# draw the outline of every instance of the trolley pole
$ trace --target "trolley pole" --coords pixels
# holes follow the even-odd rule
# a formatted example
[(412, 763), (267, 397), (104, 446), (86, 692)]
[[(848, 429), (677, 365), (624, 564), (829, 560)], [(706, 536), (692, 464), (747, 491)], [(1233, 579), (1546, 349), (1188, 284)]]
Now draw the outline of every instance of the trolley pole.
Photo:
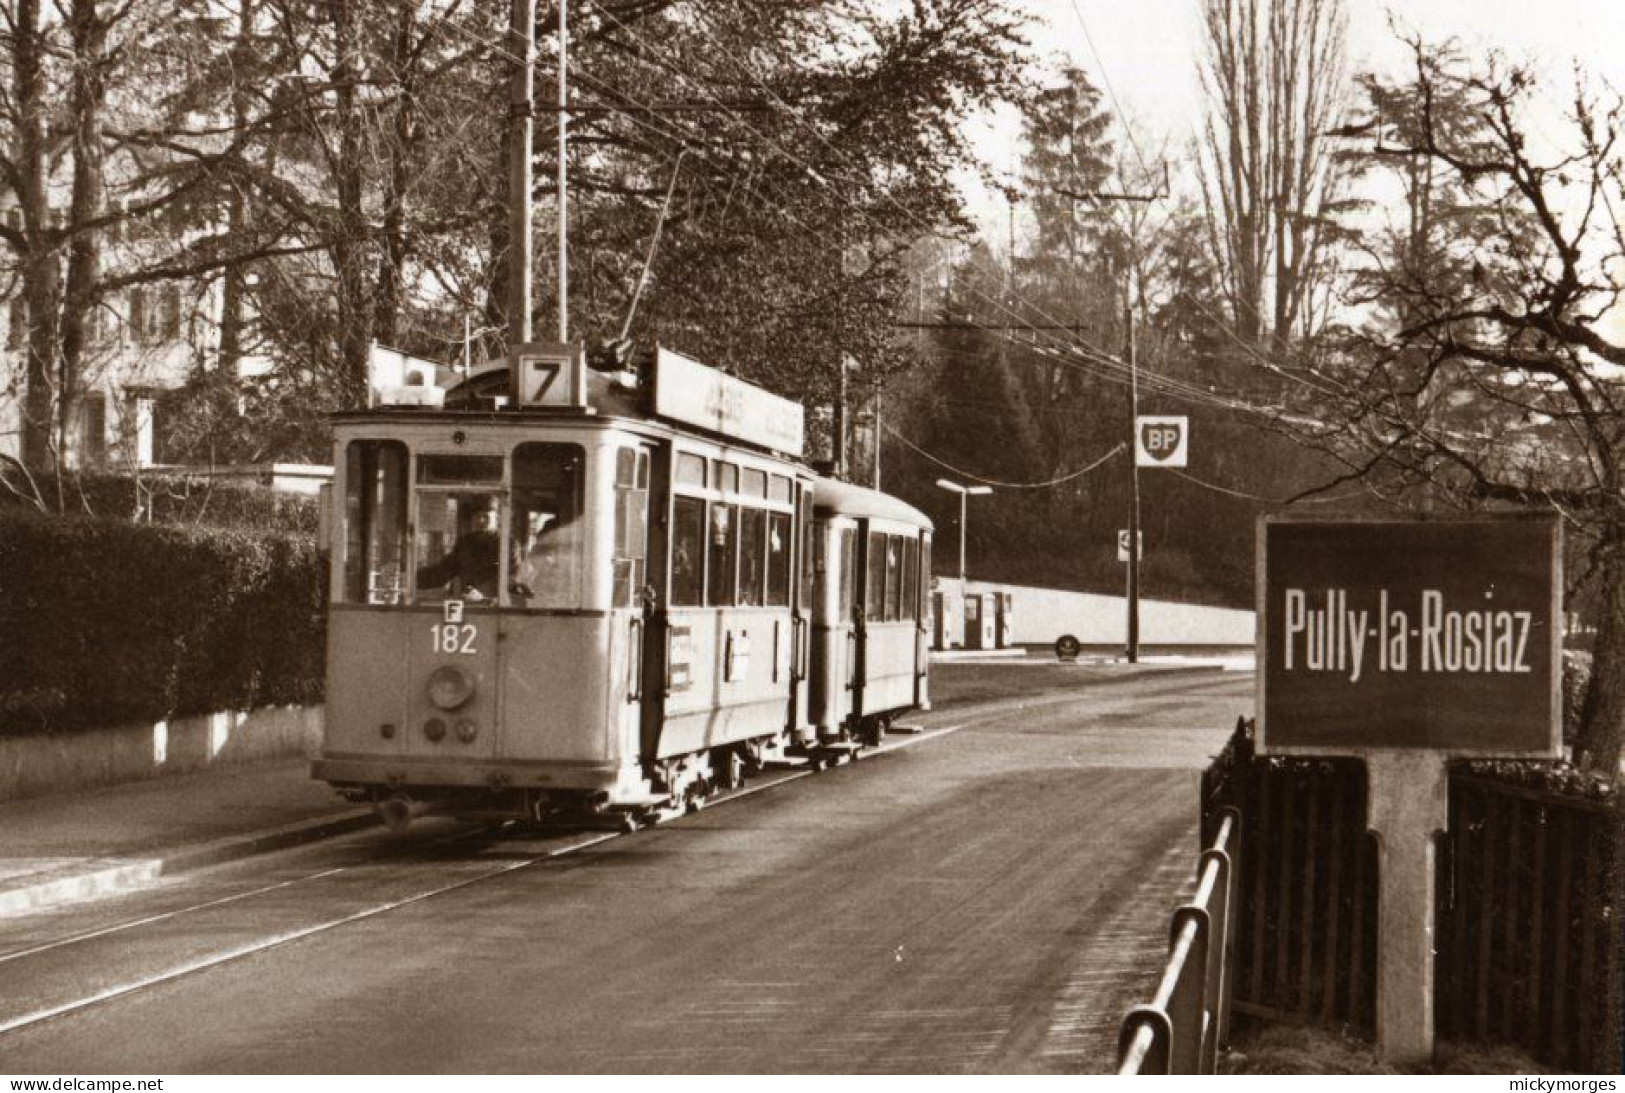
[(510, 52), (516, 59), (510, 100), (510, 197), (509, 342), (513, 350), (532, 340), (531, 300), (532, 286), (532, 231), (530, 209), (531, 176), (534, 134), (534, 118), (535, 0), (511, 0)]
[(568, 203), (567, 188), (568, 106), (567, 81), (569, 40), (568, 35), (568, 0), (558, 0), (557, 154), (556, 175), (558, 224), (557, 229), (557, 318), (558, 342), (567, 343), (569, 339), (568, 296)]
[(1135, 447), (1138, 410), (1137, 371), (1137, 348), (1132, 295), (1125, 305), (1125, 319), (1127, 335), (1127, 359), (1130, 377), (1129, 390), (1129, 458), (1131, 495), (1128, 552), (1127, 603), (1127, 640), (1126, 657), (1129, 663), (1137, 663), (1139, 652), (1139, 552), (1141, 508), (1137, 459), (1132, 457)]

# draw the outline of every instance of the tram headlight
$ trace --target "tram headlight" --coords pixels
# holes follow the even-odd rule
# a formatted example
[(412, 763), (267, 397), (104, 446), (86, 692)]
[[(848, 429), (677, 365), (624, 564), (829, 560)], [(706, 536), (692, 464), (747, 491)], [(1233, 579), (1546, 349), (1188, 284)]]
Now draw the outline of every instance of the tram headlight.
[(458, 739), (464, 743), (471, 743), (478, 734), (478, 726), (472, 719), (464, 718), (457, 722), (455, 731)]
[(427, 739), (437, 743), (446, 737), (447, 727), (443, 720), (437, 717), (428, 719), (425, 723), (423, 730)]
[(441, 665), (429, 676), (427, 687), (429, 699), (438, 708), (448, 711), (454, 710), (466, 704), (476, 691), (474, 681), (464, 669), (453, 665)]

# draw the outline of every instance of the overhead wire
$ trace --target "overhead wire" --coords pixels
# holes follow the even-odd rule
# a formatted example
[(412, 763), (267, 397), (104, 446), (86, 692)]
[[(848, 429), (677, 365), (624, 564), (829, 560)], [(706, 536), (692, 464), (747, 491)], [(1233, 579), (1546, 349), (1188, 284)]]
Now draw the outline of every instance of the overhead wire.
[[(1123, 386), (1129, 382), (1127, 365), (1078, 336), (1073, 343), (1052, 337), (1037, 328), (1016, 311), (972, 286), (972, 291), (1017, 320), (1036, 340), (1029, 345), (1001, 331), (971, 321), (988, 333), (1049, 358), (1059, 364)], [(808, 177), (825, 188), (836, 190), (829, 177), (837, 172), (821, 171), (745, 120), (741, 114), (683, 71), (661, 62), (661, 66), (713, 101), (724, 114), (806, 172)], [(1206, 391), (1159, 373), (1142, 370), (1142, 380), (1148, 388), (1189, 402), (1271, 416), (1272, 411)], [(649, 131), (681, 145), (714, 162), (719, 160), (685, 131), (671, 122), (663, 125), (607, 104), (604, 108)], [(805, 128), (839, 156), (851, 163), (851, 157), (837, 148), (730, 50), (722, 49), (736, 65)], [(579, 71), (575, 79), (639, 109), (653, 119), (659, 112), (633, 94)], [(448, 24), (505, 58), (518, 63), (521, 59), (496, 41), (481, 38), (453, 21)], [(780, 203), (764, 197), (766, 205), (810, 234), (815, 230)], [(653, 48), (646, 38), (607, 10), (598, 10), (653, 53)], [(920, 217), (889, 194), (883, 195), (910, 219), (930, 230)], [(725, 173), (738, 180), (733, 162), (722, 161)], [(656, 151), (656, 156), (669, 165), (673, 159)]]
[[(1150, 171), (1149, 163), (1135, 138), (1122, 104), (1117, 96), (1102, 56), (1096, 46), (1077, 0), (1072, 0), (1071, 7), (1098, 68), (1103, 83), (1143, 171)], [(1339, 394), (1295, 375), (1258, 351), (1257, 347), (1240, 337), (1221, 316), (1214, 315), (1201, 300), (1193, 297), (1190, 302), (1206, 317), (1217, 326), (1246, 353), (1270, 371), (1284, 378), (1316, 390), (1322, 394)], [(1339, 388), (1344, 385), (1332, 380)]]
[(979, 484), (1006, 489), (1046, 489), (1078, 479), (1090, 473), (1126, 450), (1127, 444), (1120, 443), (1081, 469), (1046, 481), (1023, 483), (1010, 482), (984, 477), (958, 467), (920, 447), (889, 425), (882, 423), (882, 428), (905, 446), (933, 463), (961, 477)]
[[(669, 121), (662, 125), (650, 119), (662, 116), (657, 108), (628, 91), (581, 71), (572, 72), (573, 80), (631, 105), (638, 112), (622, 109), (606, 102), (592, 108), (603, 110), (675, 143), (692, 154), (723, 167), (721, 173), (737, 182), (741, 179), (733, 163), (719, 157), (692, 133)], [(450, 24), (473, 41), (490, 49), (493, 54), (516, 64), (523, 63), (523, 59), (494, 39), (480, 36), (473, 31), (456, 24)], [(775, 212), (810, 234), (815, 233), (815, 229), (779, 202), (765, 201)], [(675, 164), (675, 156), (650, 147), (649, 152), (662, 164), (669, 167)]]
[[(1074, 333), (1070, 342), (1039, 330), (1009, 305), (970, 284), (969, 291), (1011, 317), (1037, 337), (1047, 338), (1052, 344), (1048, 348), (1054, 354), (1054, 342), (1059, 342), (1067, 354), (1074, 354), (1096, 366), (1079, 369), (1126, 386), (1129, 382), (1129, 365)], [(782, 155), (803, 168), (814, 179), (829, 189), (835, 186), (825, 174), (745, 120), (737, 111), (730, 110), (710, 89), (692, 79), (684, 70), (662, 60), (652, 43), (631, 26), (603, 8), (598, 10), (652, 53), (660, 65), (711, 99), (748, 131), (772, 145)], [(1269, 415), (1271, 411), (1246, 404), (1240, 400), (1222, 397), (1166, 375), (1141, 368), (1141, 381), (1152, 389), (1187, 402)], [(851, 163), (851, 157), (832, 142), (795, 107), (787, 102), (753, 69), (719, 41), (717, 48), (800, 124), (836, 155)], [(931, 235), (936, 230), (890, 194), (882, 191), (881, 196)], [(1021, 345), (1006, 332), (971, 321), (995, 337)], [(1042, 307), (1024, 299), (1019, 302), (1038, 311), (1042, 317), (1053, 319)], [(1056, 357), (1062, 366), (1079, 367), (1070, 357)], [(862, 208), (853, 209), (860, 216), (873, 220)], [(1035, 345), (1028, 348), (1044, 351)]]
[(1337, 503), (1361, 496), (1369, 496), (1371, 491), (1367, 489), (1352, 490), (1347, 493), (1320, 498), (1310, 497), (1301, 497), (1276, 499), (1207, 481), (1177, 468), (1163, 468), (1167, 473), (1211, 491), (1227, 495), (1279, 506), (1290, 504), (1322, 504)]

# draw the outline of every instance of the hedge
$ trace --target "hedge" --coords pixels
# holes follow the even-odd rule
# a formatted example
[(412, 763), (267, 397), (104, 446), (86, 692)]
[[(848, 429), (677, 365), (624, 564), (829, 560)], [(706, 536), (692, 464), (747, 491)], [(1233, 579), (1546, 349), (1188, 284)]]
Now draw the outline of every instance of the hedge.
[[(65, 508), (69, 513), (114, 518), (137, 518), (157, 523), (199, 525), (258, 531), (275, 531), (314, 534), (318, 525), (318, 506), (316, 497), (271, 491), (261, 486), (194, 475), (147, 473), (138, 479), (129, 474), (98, 472), (67, 475), (61, 485)], [(10, 480), (4, 477), (9, 469), (0, 464), (0, 508), (31, 507), (23, 500), (30, 492), (12, 470)], [(54, 507), (58, 483), (44, 477), (36, 484)]]
[(310, 536), (137, 524), (109, 519), (46, 517), (16, 509), (0, 511), (0, 731), (16, 733), (154, 720), (179, 715), (322, 700), (324, 649), (324, 564)]

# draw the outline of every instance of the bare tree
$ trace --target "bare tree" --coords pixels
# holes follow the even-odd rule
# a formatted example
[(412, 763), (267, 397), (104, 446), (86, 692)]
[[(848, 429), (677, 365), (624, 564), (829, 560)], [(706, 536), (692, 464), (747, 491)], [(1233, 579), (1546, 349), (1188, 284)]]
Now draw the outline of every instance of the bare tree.
[(1335, 226), (1325, 215), (1341, 193), (1341, 171), (1329, 152), (1326, 132), (1335, 124), (1345, 102), (1345, 16), (1342, 0), (1201, 0), (1206, 52), (1202, 75), (1208, 103), (1200, 155), (1212, 250), (1221, 268), (1226, 298), (1238, 335), (1254, 344), (1300, 337), (1311, 318), (1314, 293), (1325, 286), (1324, 258)]
[(1577, 79), (1563, 150), (1542, 154), (1525, 121), (1536, 84), (1529, 72), (1492, 59), (1476, 73), (1415, 40), (1416, 77), (1404, 94), (1371, 94), (1373, 117), (1391, 135), (1375, 149), (1404, 185), (1412, 221), (1366, 247), (1354, 301), (1370, 316), (1360, 328), (1339, 332), (1322, 367), (1330, 395), (1322, 403), (1332, 445), (1358, 474), (1397, 492), (1416, 490), (1464, 507), (1545, 507), (1560, 510), (1583, 563), (1571, 587), (1596, 625), (1594, 672), (1574, 750), (1581, 762), (1607, 772), (1617, 768), (1625, 727), (1625, 349), (1602, 322), (1625, 297), (1619, 270), (1625, 269), (1625, 101), (1614, 93), (1604, 102)]

